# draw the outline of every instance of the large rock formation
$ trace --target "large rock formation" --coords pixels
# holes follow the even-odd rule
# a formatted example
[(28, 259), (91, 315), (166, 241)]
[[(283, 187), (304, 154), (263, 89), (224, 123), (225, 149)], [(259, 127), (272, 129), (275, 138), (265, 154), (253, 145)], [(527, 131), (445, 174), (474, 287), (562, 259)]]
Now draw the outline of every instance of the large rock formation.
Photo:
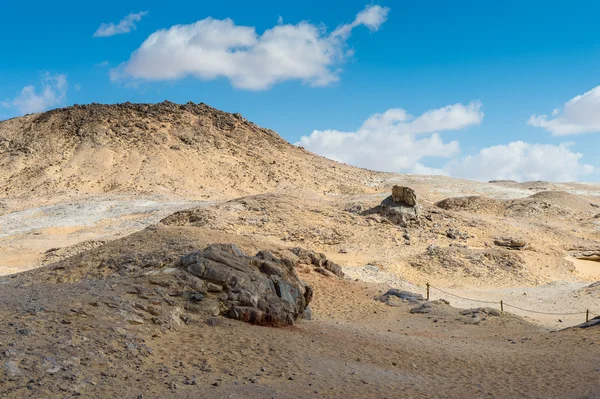
[(255, 324), (274, 326), (284, 326), (292, 324), (299, 318), (304, 317), (309, 311), (308, 306), (312, 298), (313, 289), (299, 280), (291, 261), (277, 259), (270, 252), (261, 251), (252, 257), (244, 254), (237, 246), (230, 244), (214, 244), (201, 251), (195, 251), (181, 258), (180, 264), (186, 271), (199, 279), (196, 289), (200, 291), (223, 291), (219, 298), (225, 316)]
[(393, 223), (406, 228), (409, 224), (418, 222), (420, 211), (415, 192), (410, 188), (395, 185), (392, 189), (392, 195), (383, 200), (376, 210), (380, 214), (385, 217)]

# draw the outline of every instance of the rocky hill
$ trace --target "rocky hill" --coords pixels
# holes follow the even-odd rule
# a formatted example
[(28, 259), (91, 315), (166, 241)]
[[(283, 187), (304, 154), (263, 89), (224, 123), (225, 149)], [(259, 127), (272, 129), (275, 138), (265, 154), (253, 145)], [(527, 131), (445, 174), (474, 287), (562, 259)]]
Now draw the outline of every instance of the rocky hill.
[(272, 191), (305, 190), (314, 192), (361, 193), (381, 174), (340, 164), (315, 155), (286, 141), (273, 131), (259, 127), (237, 114), (229, 114), (202, 104), (188, 103), (184, 105), (165, 102), (157, 104), (78, 105), (0, 122), (0, 197), (63, 195), (71, 197), (82, 194), (123, 193), (132, 194), (159, 194), (172, 193), (194, 199), (220, 199)]

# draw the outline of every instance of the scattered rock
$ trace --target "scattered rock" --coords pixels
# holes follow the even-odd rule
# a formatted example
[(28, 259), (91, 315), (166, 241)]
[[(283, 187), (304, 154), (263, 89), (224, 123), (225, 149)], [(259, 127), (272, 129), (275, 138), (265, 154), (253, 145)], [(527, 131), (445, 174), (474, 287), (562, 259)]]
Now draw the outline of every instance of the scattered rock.
[(7, 377), (12, 378), (16, 377), (22, 374), (21, 370), (14, 361), (7, 361), (4, 366)]
[(61, 248), (53, 248), (49, 249), (44, 253), (44, 257), (41, 262), (42, 265), (46, 265), (51, 264), (75, 255), (103, 245), (107, 242), (106, 241), (100, 240), (88, 240), (90, 241), (85, 241), (69, 246)]
[(331, 272), (330, 271), (325, 269), (321, 267), (317, 267), (316, 266), (315, 271), (327, 277), (334, 277), (335, 275)]
[(509, 249), (518, 250), (522, 250), (527, 248), (528, 244), (525, 240), (517, 238), (511, 237), (498, 237), (494, 239), (494, 245), (505, 247)]
[(411, 266), (429, 273), (439, 273), (448, 274), (469, 275), (477, 278), (486, 277), (499, 277), (501, 273), (510, 274), (521, 278), (527, 276), (527, 271), (525, 263), (521, 257), (514, 252), (496, 248), (477, 249), (458, 247), (460, 246), (444, 247), (430, 245), (425, 252), (419, 255), (410, 261)]
[(410, 310), (410, 313), (415, 314), (423, 314), (432, 313), (436, 309), (449, 306), (449, 302), (443, 299), (440, 299), (432, 301), (423, 303), (423, 304)]
[(358, 213), (362, 212), (362, 205), (353, 203), (349, 204), (347, 204), (344, 208), (345, 211), (351, 213), (356, 214), (360, 214)]
[(579, 325), (580, 328), (587, 328), (600, 325), (600, 316), (598, 316), (591, 319), (587, 322)]
[(501, 312), (499, 310), (492, 308), (478, 308), (474, 309), (467, 309), (459, 312), (459, 314), (466, 317), (465, 323), (470, 324), (474, 324), (476, 325), (486, 320), (488, 316), (498, 317), (501, 316)]
[(467, 233), (465, 233), (453, 228), (449, 228), (446, 232), (446, 236), (451, 239), (456, 239), (467, 240), (471, 236)]
[(414, 293), (393, 288), (394, 289), (390, 289), (382, 295), (376, 298), (378, 300), (387, 304), (391, 306), (398, 306), (391, 298), (397, 298), (405, 302), (413, 304), (421, 303), (425, 300), (422, 295)]
[(145, 323), (144, 319), (133, 313), (122, 309), (119, 312), (123, 317), (125, 321), (132, 325), (140, 325)]
[(212, 327), (214, 327), (222, 325), (222, 321), (220, 318), (216, 317), (210, 317), (205, 320), (205, 322), (206, 324)]
[[(343, 278), (345, 275), (343, 271), (342, 267), (331, 261), (327, 259), (325, 255), (314, 251), (297, 247), (291, 249), (291, 252), (295, 254), (298, 258), (298, 262), (302, 264), (312, 265), (317, 268), (321, 268), (326, 270), (339, 277)], [(321, 271), (314, 269), (318, 272), (322, 272)]]

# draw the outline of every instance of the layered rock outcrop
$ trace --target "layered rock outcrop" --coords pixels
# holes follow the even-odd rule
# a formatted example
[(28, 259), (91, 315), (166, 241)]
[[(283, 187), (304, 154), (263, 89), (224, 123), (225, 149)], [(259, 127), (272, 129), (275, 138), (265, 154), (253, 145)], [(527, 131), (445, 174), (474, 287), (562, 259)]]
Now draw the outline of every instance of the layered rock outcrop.
[(273, 326), (284, 326), (293, 324), (297, 319), (305, 317), (310, 311), (308, 308), (313, 292), (311, 287), (301, 282), (295, 271), (292, 261), (278, 259), (269, 252), (261, 251), (254, 256), (247, 256), (237, 246), (230, 244), (213, 244), (203, 250), (193, 252), (181, 258), (180, 266), (198, 279), (197, 286), (198, 291), (209, 290), (223, 293), (219, 296), (222, 313), (229, 317), (254, 324)]

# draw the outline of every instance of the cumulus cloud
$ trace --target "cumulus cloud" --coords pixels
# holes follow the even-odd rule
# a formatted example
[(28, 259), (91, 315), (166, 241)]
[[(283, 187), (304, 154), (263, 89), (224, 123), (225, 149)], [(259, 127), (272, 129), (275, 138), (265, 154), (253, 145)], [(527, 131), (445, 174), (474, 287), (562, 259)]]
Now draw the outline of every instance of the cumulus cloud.
[(112, 23), (102, 23), (93, 35), (93, 37), (108, 37), (116, 35), (124, 34), (128, 33), (132, 30), (136, 30), (136, 23), (140, 21), (144, 17), (149, 13), (147, 11), (143, 11), (138, 13), (130, 13), (116, 24)]
[(482, 149), (479, 153), (449, 162), (443, 169), (452, 176), (485, 181), (499, 179), (522, 181), (542, 180), (547, 181), (574, 181), (595, 171), (594, 167), (580, 162), (583, 154), (571, 151), (572, 143), (562, 143), (558, 145), (542, 144), (532, 144), (517, 140), (506, 145), (500, 145)]
[(561, 136), (600, 131), (600, 85), (593, 89), (568, 101), (562, 109), (555, 109), (552, 113), (552, 119), (545, 115), (532, 115), (528, 121), (528, 125), (544, 128), (556, 136)]
[(263, 90), (283, 81), (298, 80), (313, 86), (324, 86), (339, 80), (340, 66), (351, 54), (347, 49), (347, 40), (354, 28), (364, 26), (374, 32), (386, 21), (389, 9), (373, 4), (360, 12), (352, 23), (341, 25), (328, 35), (323, 27), (306, 22), (295, 24), (284, 24), (281, 17), (277, 25), (258, 35), (254, 27), (236, 25), (231, 19), (220, 20), (207, 18), (188, 25), (177, 25), (155, 32), (147, 38), (137, 50), (132, 53), (130, 59), (111, 71), (111, 79), (173, 80), (191, 76), (206, 80), (226, 77), (236, 89)]
[(14, 108), (21, 114), (35, 113), (44, 111), (50, 108), (55, 107), (63, 103), (66, 97), (68, 87), (67, 76), (64, 74), (55, 74), (45, 73), (42, 78), (38, 86), (30, 85), (24, 87), (21, 91), (14, 99), (3, 101), (2, 106), (10, 108)]
[(460, 152), (458, 141), (445, 142), (437, 132), (448, 130), (456, 130), (480, 124), (484, 115), (480, 101), (473, 101), (467, 105), (457, 104), (429, 111), (415, 118), (402, 109), (392, 109), (380, 114), (375, 114), (368, 118), (356, 132), (343, 132), (335, 130), (314, 131), (308, 136), (304, 136), (296, 144), (325, 157), (353, 165), (381, 171), (438, 174), (447, 174), (444, 170), (428, 168), (418, 161), (428, 157), (452, 158)]

